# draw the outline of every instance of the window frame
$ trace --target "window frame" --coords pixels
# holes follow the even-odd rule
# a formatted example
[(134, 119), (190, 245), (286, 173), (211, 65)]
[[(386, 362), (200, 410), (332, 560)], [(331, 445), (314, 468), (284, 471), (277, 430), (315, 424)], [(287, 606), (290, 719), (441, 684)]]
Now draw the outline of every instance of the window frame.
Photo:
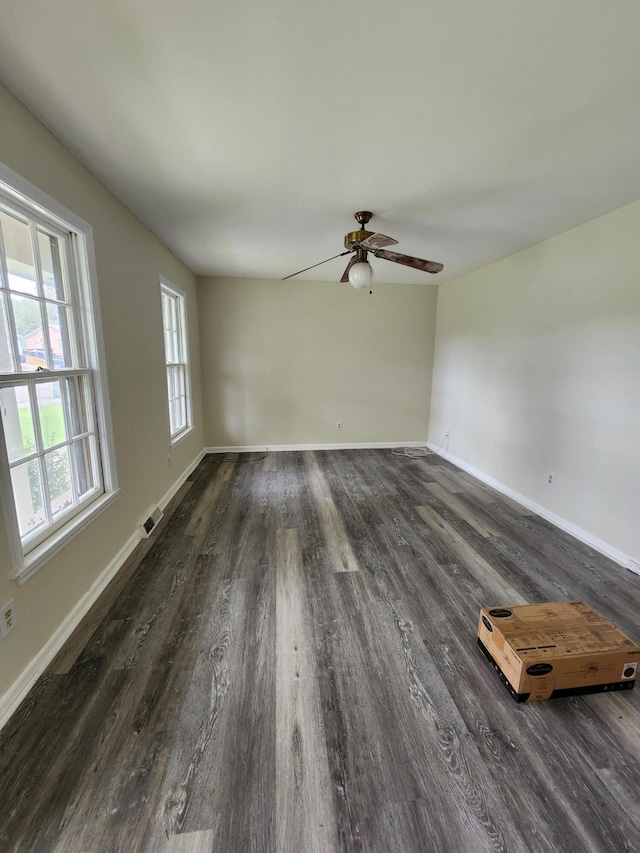
[[(49, 526), (41, 535), (23, 545), (20, 534), (3, 425), (0, 417), (0, 496), (7, 527), (13, 567), (10, 577), (20, 585), (43, 566), (117, 499), (119, 492), (99, 299), (96, 262), (92, 227), (73, 212), (0, 162), (0, 195), (7, 206), (45, 228), (62, 234), (68, 246), (70, 302), (74, 310), (76, 344), (81, 354), (81, 367), (42, 371), (42, 380), (48, 378), (52, 381), (70, 374), (89, 373), (93, 383), (95, 430), (102, 476), (101, 489), (87, 501), (80, 501), (73, 515)], [(25, 371), (21, 373), (1, 374), (5, 385), (18, 384), (22, 375), (24, 379), (33, 378), (33, 372)]]
[[(169, 422), (170, 445), (172, 449), (189, 435), (193, 429), (193, 420), (190, 373), (189, 343), (187, 313), (187, 295), (185, 291), (160, 274), (159, 278), (160, 288), (160, 302), (167, 388), (167, 395)], [(169, 376), (170, 368), (183, 367), (184, 375), (185, 424), (173, 433), (171, 431), (171, 404), (170, 387)], [(181, 361), (169, 361), (165, 332), (165, 319), (162, 298), (163, 294), (175, 301), (178, 326), (177, 332)]]

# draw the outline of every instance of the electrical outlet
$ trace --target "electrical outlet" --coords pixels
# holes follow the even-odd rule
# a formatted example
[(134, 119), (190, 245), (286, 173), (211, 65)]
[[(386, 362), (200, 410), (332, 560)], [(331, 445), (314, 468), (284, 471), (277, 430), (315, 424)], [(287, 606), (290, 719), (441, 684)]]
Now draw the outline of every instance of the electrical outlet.
[(555, 481), (555, 472), (548, 472), (547, 475), (547, 485), (554, 485)]
[(342, 428), (342, 423), (341, 421), (337, 421), (336, 425), (336, 429), (339, 430), (343, 429)]
[(1, 613), (0, 624), (0, 632), (3, 639), (7, 637), (10, 632), (16, 627), (17, 621), (14, 602), (13, 599), (3, 606)]

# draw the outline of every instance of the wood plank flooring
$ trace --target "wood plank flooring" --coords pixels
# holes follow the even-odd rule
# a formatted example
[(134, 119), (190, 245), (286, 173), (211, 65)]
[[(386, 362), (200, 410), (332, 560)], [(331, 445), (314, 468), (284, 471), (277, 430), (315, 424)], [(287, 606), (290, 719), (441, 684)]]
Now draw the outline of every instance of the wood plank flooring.
[(476, 628), (480, 606), (582, 598), (636, 640), (640, 640), (640, 579), (434, 455), (417, 461), (378, 450), (269, 453), (266, 458), (207, 456), (177, 496), (159, 531), (133, 555), (0, 734), (0, 849), (8, 851), (205, 853), (351, 851), (430, 853), (640, 851), (640, 690), (516, 705), (476, 647)]

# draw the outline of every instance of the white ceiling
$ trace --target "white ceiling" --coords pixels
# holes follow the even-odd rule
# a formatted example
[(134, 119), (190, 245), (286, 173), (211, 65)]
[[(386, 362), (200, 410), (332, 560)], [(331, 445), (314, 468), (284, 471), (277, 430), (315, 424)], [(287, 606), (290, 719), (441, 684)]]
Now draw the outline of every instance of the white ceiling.
[[(398, 251), (445, 263), (445, 271), (436, 277), (374, 258), (377, 281), (442, 283), (640, 197), (640, 4), (635, 0), (399, 0), (321, 0), (181, 0), (3, 0), (0, 9), (0, 78), (109, 188), (197, 274), (277, 279), (341, 251), (344, 232), (357, 229), (352, 213), (364, 208), (376, 213), (370, 227), (399, 239)], [(300, 278), (338, 280), (347, 259), (337, 259)]]

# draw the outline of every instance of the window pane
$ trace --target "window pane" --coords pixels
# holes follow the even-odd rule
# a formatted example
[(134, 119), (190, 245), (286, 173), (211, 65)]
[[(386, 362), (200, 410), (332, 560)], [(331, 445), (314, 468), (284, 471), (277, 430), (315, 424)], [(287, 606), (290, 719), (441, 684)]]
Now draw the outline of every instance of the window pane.
[(12, 386), (0, 389), (0, 407), (2, 414), (2, 419), (9, 460), (12, 463), (36, 451), (36, 446), (31, 407), (29, 401), (28, 387), (26, 385)]
[(171, 434), (173, 435), (184, 428), (186, 425), (186, 402), (184, 397), (177, 397), (170, 401), (170, 416)]
[(178, 399), (175, 399), (170, 402), (170, 417), (171, 435), (175, 434), (181, 427), (182, 425), (180, 421), (180, 405)]
[(36, 387), (37, 391), (37, 400), (42, 439), (44, 449), (67, 440), (60, 387), (60, 380), (51, 382), (38, 382)]
[(168, 395), (170, 400), (181, 395), (185, 395), (185, 366), (181, 364), (176, 365), (171, 365), (167, 367), (168, 388)]
[(165, 341), (166, 359), (167, 363), (174, 363), (179, 360), (178, 357), (178, 337), (176, 332), (170, 331), (165, 331)]
[(171, 301), (171, 297), (167, 293), (163, 292), (161, 294), (161, 302), (163, 318), (163, 328), (169, 328), (170, 319)]
[(41, 309), (42, 303), (37, 299), (11, 294), (11, 300), (16, 328), (22, 371), (35, 371), (39, 366), (47, 367), (43, 333), (43, 325)]
[(163, 318), (163, 322), (165, 349), (165, 359), (167, 363), (174, 363), (181, 360), (180, 349), (180, 341), (178, 319), (178, 299), (163, 292), (162, 296)]
[(94, 489), (96, 485), (95, 482), (92, 461), (92, 448), (90, 438), (85, 438), (72, 444), (70, 449), (73, 467), (75, 468), (78, 487), (78, 493), (80, 500), (86, 494)]
[(22, 537), (32, 533), (44, 524), (46, 520), (43, 504), (43, 492), (39, 461), (33, 460), (11, 469), (11, 476), (20, 532)]
[(4, 293), (0, 293), (0, 372), (14, 372), (16, 367), (10, 342), (11, 336), (8, 320), (6, 302), (6, 297)]
[(73, 504), (73, 494), (71, 480), (71, 474), (69, 454), (69, 448), (65, 446), (45, 455), (45, 467), (51, 504), (51, 512), (53, 518)]
[(173, 331), (177, 331), (178, 327), (178, 299), (175, 297), (171, 297), (170, 302), (169, 318), (169, 322), (168, 327)]
[(163, 322), (165, 330), (170, 331), (177, 331), (177, 319), (176, 298), (167, 294), (163, 294)]
[(86, 393), (86, 378), (83, 376), (72, 376), (65, 379), (68, 403), (69, 419), (69, 426), (71, 433), (71, 437), (78, 436), (90, 431), (91, 425), (86, 402), (87, 398)]
[(68, 309), (54, 303), (46, 303), (49, 341), (52, 355), (52, 369), (68, 368), (74, 366), (69, 337)]
[(59, 241), (57, 237), (38, 231), (37, 235), (43, 279), (44, 294), (46, 298), (63, 301), (65, 297), (61, 262)]
[(179, 430), (185, 427), (187, 423), (186, 418), (186, 399), (184, 396), (180, 396), (177, 401), (179, 410), (179, 416), (178, 414), (179, 422)]
[(28, 224), (0, 210), (0, 225), (6, 258), (9, 280), (8, 284), (12, 290), (37, 295), (37, 280), (32, 248), (30, 228)]

